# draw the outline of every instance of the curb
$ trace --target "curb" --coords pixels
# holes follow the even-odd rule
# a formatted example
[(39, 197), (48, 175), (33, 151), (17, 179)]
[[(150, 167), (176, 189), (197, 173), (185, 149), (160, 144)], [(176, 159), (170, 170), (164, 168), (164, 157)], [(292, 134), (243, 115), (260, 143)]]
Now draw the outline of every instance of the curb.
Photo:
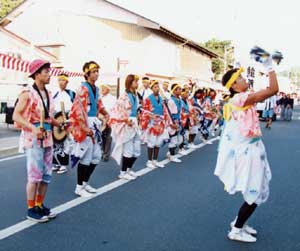
[(18, 150), (19, 150), (17, 146), (15, 147), (0, 149), (0, 158), (5, 157), (11, 156), (17, 154), (18, 154)]

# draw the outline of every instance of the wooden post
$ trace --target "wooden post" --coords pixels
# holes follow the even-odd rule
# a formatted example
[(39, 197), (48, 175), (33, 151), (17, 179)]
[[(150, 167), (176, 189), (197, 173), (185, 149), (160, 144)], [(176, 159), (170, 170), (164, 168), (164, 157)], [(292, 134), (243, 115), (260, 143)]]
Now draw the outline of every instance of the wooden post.
[(120, 74), (119, 76), (120, 70), (120, 60), (121, 59), (117, 58), (117, 71), (118, 75), (117, 82), (117, 91), (116, 95), (117, 93), (117, 98), (119, 98), (120, 92)]

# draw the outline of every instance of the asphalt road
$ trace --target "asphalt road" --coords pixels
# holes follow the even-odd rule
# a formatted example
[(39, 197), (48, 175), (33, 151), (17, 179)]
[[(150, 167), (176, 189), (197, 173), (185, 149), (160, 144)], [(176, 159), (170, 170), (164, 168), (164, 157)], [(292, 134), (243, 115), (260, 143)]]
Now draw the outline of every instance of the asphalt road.
[(0, 123), (0, 139), (2, 138), (6, 138), (19, 136), (20, 132), (20, 131), (15, 129), (13, 125), (8, 125), (4, 123)]
[[(224, 192), (223, 185), (213, 174), (217, 153), (217, 141), (212, 145), (207, 145), (182, 158), (183, 164), (167, 164), (166, 168), (152, 171), (132, 182), (124, 184), (61, 213), (58, 218), (48, 223), (31, 226), (0, 241), (0, 250), (74, 250), (138, 250), (171, 250), (186, 250), (275, 251), (300, 250), (300, 202), (299, 198), (300, 184), (300, 154), (299, 114), (295, 113), (296, 120), (289, 122), (275, 122), (271, 130), (263, 129), (263, 137), (272, 171), (271, 192), (269, 200), (257, 209), (249, 223), (258, 230), (258, 241), (253, 244), (238, 243), (227, 239), (229, 224), (236, 214), (242, 202), (241, 195), (231, 196)], [(0, 199), (1, 203), (0, 222), (0, 229), (5, 229), (25, 220), (26, 208), (25, 188), (26, 176), (24, 157), (0, 161)], [(48, 193), (46, 204), (55, 207), (76, 198), (74, 194), (77, 173), (73, 170), (62, 176), (54, 174)], [(91, 181), (92, 185), (100, 188), (116, 180), (119, 171), (114, 161), (97, 166)], [(146, 152), (136, 163), (136, 169), (144, 169), (146, 160)], [(165, 154), (161, 153), (161, 159), (165, 159)]]

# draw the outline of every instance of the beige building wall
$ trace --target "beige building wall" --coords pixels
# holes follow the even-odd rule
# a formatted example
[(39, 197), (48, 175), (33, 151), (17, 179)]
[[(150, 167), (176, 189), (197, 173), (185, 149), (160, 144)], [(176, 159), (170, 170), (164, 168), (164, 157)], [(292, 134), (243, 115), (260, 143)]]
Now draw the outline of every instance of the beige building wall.
[(201, 81), (210, 81), (211, 77), (211, 59), (206, 55), (192, 48), (185, 46), (180, 48), (180, 69), (179, 74), (186, 76), (191, 76), (191, 77), (199, 79)]
[[(127, 65), (121, 65), (120, 69), (121, 83), (123, 83), (126, 75), (132, 73), (140, 75), (149, 74), (168, 77), (189, 78), (197, 78), (203, 80), (210, 81), (211, 58), (187, 46), (181, 46), (180, 43), (158, 31), (138, 26), (137, 25), (90, 17), (66, 16), (61, 29), (66, 42), (61, 54), (61, 59), (66, 69), (74, 69), (81, 71), (82, 64), (86, 61), (93, 60), (97, 61), (101, 66), (101, 77), (99, 81), (109, 84), (116, 84), (118, 75), (117, 72), (117, 59), (125, 60), (129, 61)], [(71, 26), (76, 26), (79, 30), (86, 29), (84, 34), (72, 32)]]
[[(150, 27), (159, 28), (138, 16), (110, 5), (102, 1), (91, 1), (86, 5), (83, 0), (77, 0), (71, 5), (57, 5), (51, 1), (44, 13), (38, 13), (37, 5), (26, 11), (10, 24), (8, 28), (30, 40), (36, 45), (56, 43), (65, 45), (60, 48), (60, 60), (66, 71), (81, 72), (84, 62), (93, 60), (101, 64), (99, 84), (104, 83), (115, 86), (119, 75), (121, 79), (121, 86), (124, 86), (124, 80), (127, 74), (132, 73), (142, 76), (146, 73), (157, 76), (157, 79), (163, 79), (163, 77), (176, 78), (184, 81), (189, 78), (196, 78), (209, 81), (210, 75), (211, 61), (209, 57), (193, 49), (156, 29), (146, 28), (135, 23), (142, 23)], [(76, 90), (84, 78), (71, 78), (69, 88)], [(120, 66), (120, 72), (117, 72), (117, 58), (127, 60), (128, 64)], [(55, 91), (57, 87), (57, 78), (53, 77), (49, 88)], [(32, 14), (35, 13), (35, 18), (40, 22), (32, 22)], [(30, 25), (30, 29), (22, 29), (25, 23)], [(22, 53), (26, 54), (28, 49), (22, 49)], [(22, 76), (23, 81), (26, 77)], [(116, 19), (120, 21), (111, 21)]]

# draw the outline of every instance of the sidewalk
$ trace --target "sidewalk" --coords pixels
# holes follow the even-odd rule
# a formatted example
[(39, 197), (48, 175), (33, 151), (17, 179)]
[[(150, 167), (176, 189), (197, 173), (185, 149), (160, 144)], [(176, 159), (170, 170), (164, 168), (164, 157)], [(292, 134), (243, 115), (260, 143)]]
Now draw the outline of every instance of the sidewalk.
[(9, 125), (9, 127), (6, 126), (8, 125), (1, 123), (0, 124), (0, 158), (3, 157), (11, 155), (17, 154), (18, 152), (19, 139), (20, 131), (16, 130), (13, 126), (14, 125)]

